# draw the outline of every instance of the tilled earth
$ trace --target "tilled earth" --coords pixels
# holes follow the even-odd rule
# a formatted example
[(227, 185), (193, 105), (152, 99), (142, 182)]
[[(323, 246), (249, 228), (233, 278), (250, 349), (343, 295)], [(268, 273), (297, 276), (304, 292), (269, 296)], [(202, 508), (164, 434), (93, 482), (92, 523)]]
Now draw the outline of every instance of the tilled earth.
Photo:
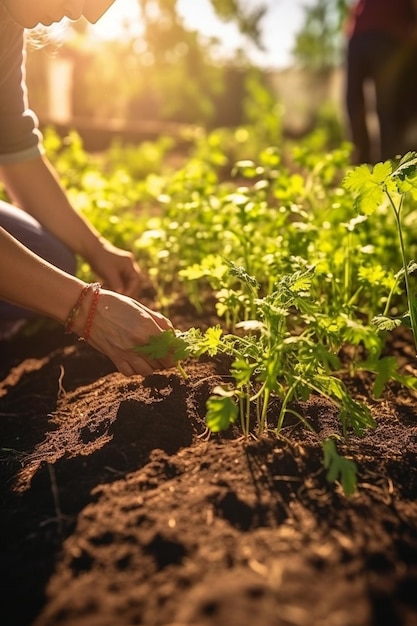
[[(371, 380), (365, 375), (348, 382), (354, 396), (369, 405), (378, 426), (361, 439), (354, 437), (340, 450), (356, 459), (360, 491), (347, 499), (338, 485), (327, 483), (319, 440), (293, 420), (283, 430), (283, 438), (240, 439), (238, 427), (224, 434), (208, 436), (205, 425), (205, 401), (226, 372), (220, 360), (187, 363), (188, 380), (181, 378), (175, 369), (146, 377), (123, 378), (106, 358), (52, 326), (0, 343), (1, 592), (0, 624), (8, 626), (417, 626), (417, 407), (414, 393), (391, 385), (380, 400), (371, 399)], [(335, 407), (324, 398), (314, 397), (297, 407), (322, 437), (340, 430)], [(390, 346), (408, 371), (415, 371), (414, 352), (406, 336)], [(272, 424), (278, 407), (271, 406), (269, 418)]]

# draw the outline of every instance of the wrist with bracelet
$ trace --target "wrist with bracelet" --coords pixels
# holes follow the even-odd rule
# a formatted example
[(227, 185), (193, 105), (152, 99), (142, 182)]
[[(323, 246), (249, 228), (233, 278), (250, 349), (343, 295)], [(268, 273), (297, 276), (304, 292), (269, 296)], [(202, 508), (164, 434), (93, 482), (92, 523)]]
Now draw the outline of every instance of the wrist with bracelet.
[(84, 341), (88, 341), (90, 334), (93, 321), (100, 295), (101, 284), (97, 282), (85, 285), (81, 292), (77, 301), (70, 311), (64, 323), (64, 332), (68, 334), (73, 332), (74, 322), (80, 311), (83, 303), (88, 294), (92, 291), (92, 300), (89, 308), (85, 325), (83, 332), (79, 336), (79, 340)]

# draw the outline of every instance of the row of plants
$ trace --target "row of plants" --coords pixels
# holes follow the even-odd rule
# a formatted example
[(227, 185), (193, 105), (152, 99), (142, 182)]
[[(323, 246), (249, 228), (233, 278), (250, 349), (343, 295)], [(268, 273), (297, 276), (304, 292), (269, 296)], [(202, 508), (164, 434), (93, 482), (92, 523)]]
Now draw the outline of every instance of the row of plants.
[[(46, 137), (47, 148), (63, 178), (73, 202), (109, 239), (132, 250), (156, 286), (158, 306), (168, 315), (178, 298), (186, 298), (199, 314), (214, 304), (219, 323), (206, 329), (192, 328), (176, 333), (165, 333), (144, 350), (156, 355), (173, 349), (184, 377), (188, 358), (225, 354), (230, 360), (230, 376), (222, 387), (215, 387), (207, 404), (207, 426), (214, 432), (225, 429), (239, 418), (244, 437), (264, 435), (272, 429), (279, 436), (290, 414), (310, 429), (312, 424), (294, 407), (314, 393), (330, 399), (338, 409), (342, 432), (321, 441), (329, 480), (339, 480), (348, 495), (356, 492), (356, 467), (348, 452), (349, 435), (360, 436), (375, 424), (369, 407), (353, 398), (343, 380), (361, 370), (373, 373), (375, 399), (380, 397), (388, 380), (416, 389), (416, 378), (401, 371), (396, 358), (385, 354), (387, 333), (400, 324), (410, 327), (410, 338), (417, 338), (417, 315), (412, 286), (415, 244), (411, 235), (416, 217), (417, 155), (409, 153), (398, 161), (351, 168), (349, 143), (329, 151), (324, 131), (319, 129), (296, 144), (287, 141), (271, 146), (255, 126), (196, 134), (180, 165), (170, 166), (169, 154), (173, 147), (168, 139), (134, 148), (115, 148), (95, 157), (86, 154), (76, 133), (62, 146), (51, 130)], [(278, 399), (281, 408), (271, 425), (271, 401)], [(89, 279), (87, 266), (79, 269)], [(340, 447), (347, 451), (346, 456), (339, 454)]]

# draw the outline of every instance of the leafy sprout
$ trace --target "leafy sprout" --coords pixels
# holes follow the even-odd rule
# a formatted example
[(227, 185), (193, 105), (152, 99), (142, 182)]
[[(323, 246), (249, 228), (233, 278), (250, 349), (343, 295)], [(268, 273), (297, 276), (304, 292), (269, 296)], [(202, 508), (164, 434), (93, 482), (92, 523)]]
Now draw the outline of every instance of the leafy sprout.
[[(402, 211), (406, 194), (415, 194), (417, 190), (417, 153), (409, 152), (399, 160), (398, 166), (394, 170), (391, 162), (378, 163), (372, 168), (366, 165), (362, 165), (349, 172), (344, 180), (344, 187), (353, 192), (355, 197), (355, 205), (359, 211), (369, 215), (374, 213), (386, 200), (392, 209), (395, 219), (400, 247), (407, 300), (408, 304), (408, 313), (416, 347), (417, 349), (417, 304), (411, 288), (410, 279), (410, 271), (415, 270), (415, 263), (410, 264), (407, 257), (402, 218)], [(387, 320), (383, 324), (387, 328)]]

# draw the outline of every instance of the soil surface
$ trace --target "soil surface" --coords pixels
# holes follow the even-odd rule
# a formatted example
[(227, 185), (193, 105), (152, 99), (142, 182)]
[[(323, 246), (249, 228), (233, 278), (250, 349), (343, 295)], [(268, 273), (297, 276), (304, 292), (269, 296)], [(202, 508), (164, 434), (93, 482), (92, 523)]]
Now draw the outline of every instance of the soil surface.
[[(220, 360), (204, 360), (187, 363), (188, 381), (172, 370), (146, 377), (123, 378), (107, 359), (54, 326), (44, 326), (31, 335), (24, 331), (13, 340), (0, 342), (0, 531), (0, 624), (4, 626), (416, 626), (417, 622), (417, 407), (415, 394), (391, 384), (379, 400), (372, 399), (370, 379), (366, 374), (348, 381), (353, 395), (369, 405), (378, 426), (361, 439), (354, 437), (340, 451), (354, 458), (358, 466), (358, 493), (347, 499), (339, 484), (328, 484), (319, 440), (293, 419), (283, 430), (284, 438), (241, 439), (238, 426), (225, 434), (208, 436), (205, 424), (205, 402), (226, 371)], [(326, 400), (314, 396), (297, 408), (316, 428), (321, 437), (340, 430), (336, 409)], [(409, 373), (417, 366), (410, 337), (398, 337), (389, 347)], [(268, 420), (273, 424), (279, 406), (272, 406)], [(182, 320), (183, 328), (198, 324), (193, 320)]]

